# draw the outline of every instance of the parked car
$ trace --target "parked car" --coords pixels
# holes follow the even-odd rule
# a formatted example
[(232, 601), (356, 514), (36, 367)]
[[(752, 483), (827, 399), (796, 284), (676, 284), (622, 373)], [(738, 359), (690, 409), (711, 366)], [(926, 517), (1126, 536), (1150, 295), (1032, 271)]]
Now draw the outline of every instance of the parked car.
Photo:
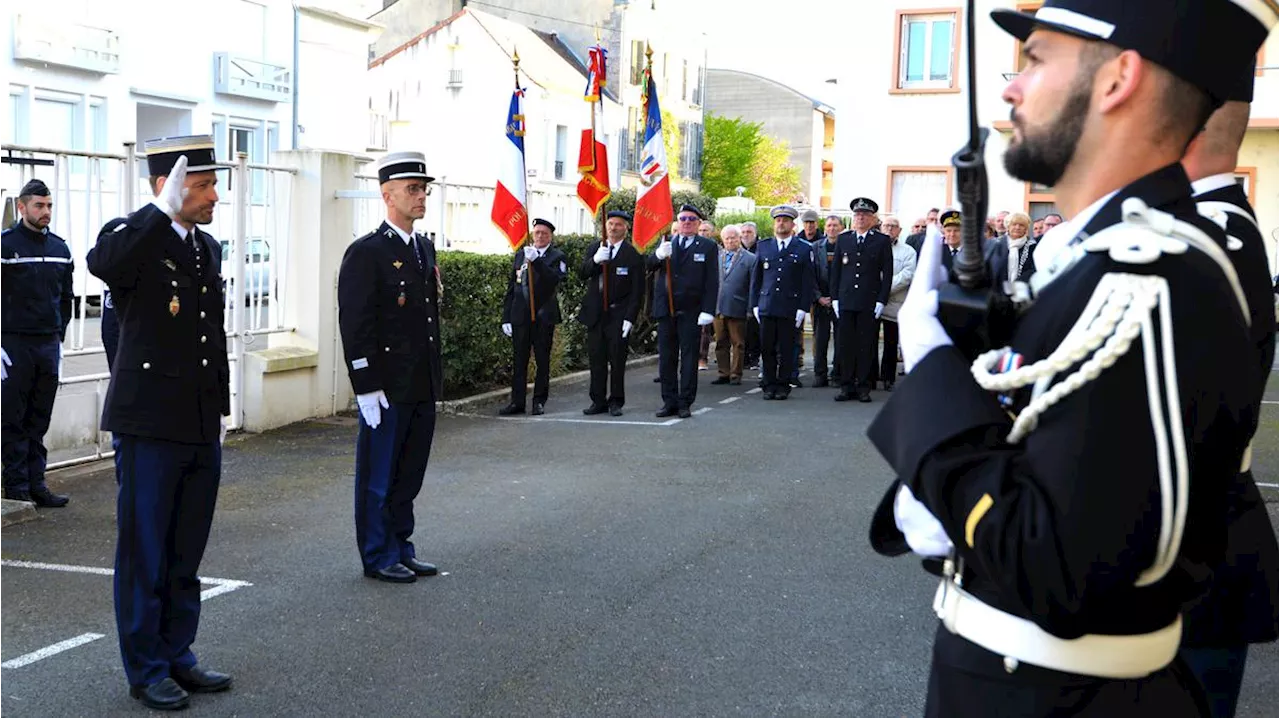
[[(246, 240), (246, 250), (241, 293), (247, 301), (259, 295), (266, 299), (272, 294), (274, 288), (271, 284), (271, 248), (269, 242), (263, 239)], [(232, 276), (233, 271), (230, 263), (230, 241), (220, 240), (222, 251), (224, 290), (226, 278)]]

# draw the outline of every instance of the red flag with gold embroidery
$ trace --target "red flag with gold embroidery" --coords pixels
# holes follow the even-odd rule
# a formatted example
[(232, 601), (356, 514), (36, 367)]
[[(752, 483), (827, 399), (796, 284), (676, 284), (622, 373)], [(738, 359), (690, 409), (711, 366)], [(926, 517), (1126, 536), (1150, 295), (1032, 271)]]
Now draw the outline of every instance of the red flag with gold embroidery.
[(603, 123), (602, 91), (606, 83), (606, 51), (600, 45), (589, 48), (588, 80), (584, 98), (591, 106), (591, 127), (582, 131), (578, 165), (578, 169), (582, 176), (577, 187), (577, 195), (594, 216), (611, 194), (606, 146), (596, 139), (596, 114), (598, 109)]

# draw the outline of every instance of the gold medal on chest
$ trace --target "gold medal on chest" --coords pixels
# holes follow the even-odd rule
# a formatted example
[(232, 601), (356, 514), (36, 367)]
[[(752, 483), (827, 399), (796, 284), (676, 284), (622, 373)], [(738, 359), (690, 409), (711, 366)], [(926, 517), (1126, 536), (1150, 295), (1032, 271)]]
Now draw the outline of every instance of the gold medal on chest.
[(398, 306), (402, 307), (405, 306), (406, 300), (406, 296), (404, 290), (401, 290), (398, 296), (397, 301)]
[(403, 263), (399, 260), (397, 260), (393, 262), (393, 267), (398, 270), (399, 269), (403, 266)]
[(176, 317), (180, 310), (180, 304), (179, 297), (174, 293), (169, 303), (169, 311), (172, 316)]

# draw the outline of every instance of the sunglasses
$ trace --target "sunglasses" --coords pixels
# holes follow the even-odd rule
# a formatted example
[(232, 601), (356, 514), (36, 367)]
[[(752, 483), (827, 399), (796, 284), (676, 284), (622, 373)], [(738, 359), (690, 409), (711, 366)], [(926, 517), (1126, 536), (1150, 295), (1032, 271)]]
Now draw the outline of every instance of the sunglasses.
[(685, 222), (691, 222), (700, 221), (700, 218), (693, 216), (682, 216), (678, 217), (678, 221)]

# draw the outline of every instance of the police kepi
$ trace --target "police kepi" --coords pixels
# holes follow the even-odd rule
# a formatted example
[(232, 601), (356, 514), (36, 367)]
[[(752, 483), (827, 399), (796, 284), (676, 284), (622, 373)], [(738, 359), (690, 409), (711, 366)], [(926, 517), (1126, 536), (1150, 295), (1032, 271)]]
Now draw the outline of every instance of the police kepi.
[(413, 502), (422, 485), (431, 450), (436, 418), (436, 403), (443, 395), (439, 324), (439, 304), (442, 282), (433, 242), (413, 231), (413, 222), (424, 217), (427, 188), (433, 178), (427, 174), (425, 157), (419, 152), (388, 153), (376, 166), (387, 218), (378, 229), (356, 240), (348, 249), (340, 266), (338, 291), (340, 328), (347, 370), (361, 412), (356, 455), (355, 498), (356, 538), (365, 576), (394, 583), (408, 583), (438, 573), (434, 565), (418, 560), (411, 538), (414, 528)]
[(117, 509), (118, 539), (114, 579), (117, 627), (130, 694), (151, 708), (172, 709), (187, 705), (189, 692), (210, 692), (230, 688), (231, 676), (199, 667), (191, 647), (197, 632), (201, 604), (198, 571), (212, 523), (220, 479), (222, 448), (230, 406), (228, 354), (224, 328), (220, 245), (198, 226), (208, 224), (218, 201), (213, 139), (208, 135), (156, 139), (145, 144), (153, 201), (129, 216), (107, 222), (87, 258), (89, 270), (110, 287), (121, 334), (101, 426), (119, 440), (115, 461), (119, 489)]
[(71, 318), (74, 299), (72, 258), (66, 242), (48, 230), (52, 212), (52, 195), (43, 181), (34, 178), (21, 189), (17, 202), (20, 219), (0, 236), (0, 257), (3, 317), (0, 356), (0, 370), (3, 374), (0, 411), (2, 416), (3, 494), (6, 499), (34, 502), (39, 507), (62, 507), (69, 502), (65, 496), (52, 493), (45, 484), (46, 448), (42, 442), (48, 429), (60, 377), (61, 345)]

